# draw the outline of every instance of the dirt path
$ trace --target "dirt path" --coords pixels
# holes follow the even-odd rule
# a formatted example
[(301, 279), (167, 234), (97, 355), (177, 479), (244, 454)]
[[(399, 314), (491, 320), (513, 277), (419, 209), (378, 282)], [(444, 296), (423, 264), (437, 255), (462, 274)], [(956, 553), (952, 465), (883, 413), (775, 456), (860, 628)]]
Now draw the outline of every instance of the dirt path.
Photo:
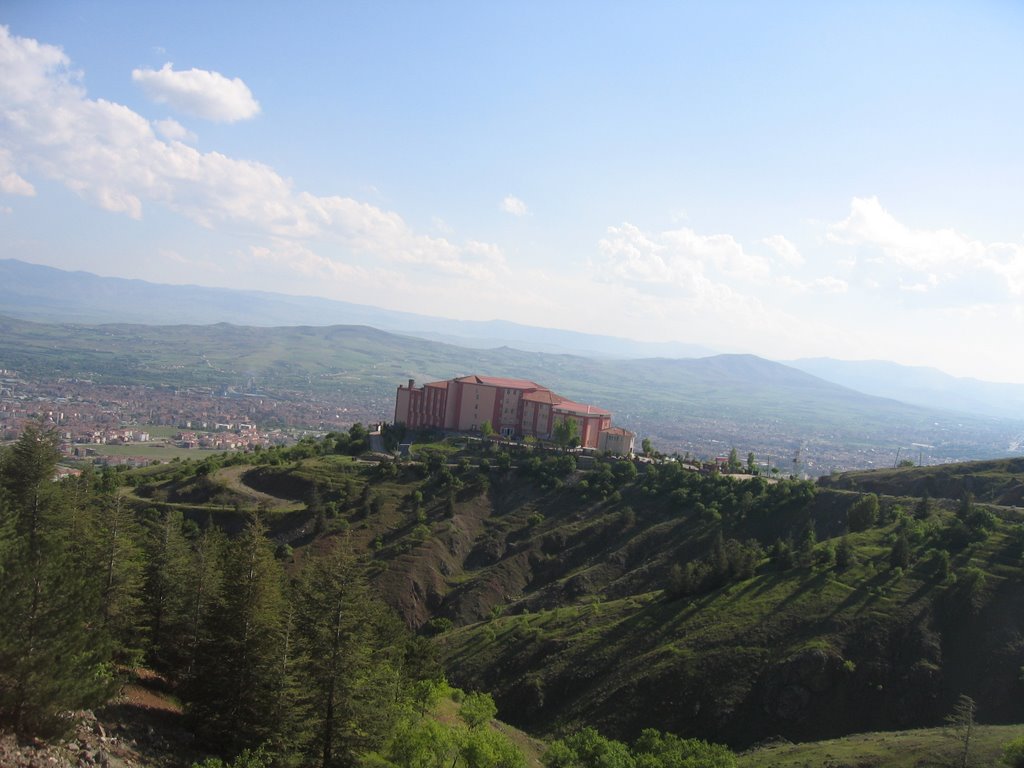
[(217, 471), (213, 476), (214, 481), (222, 484), (230, 490), (249, 499), (255, 504), (263, 503), (270, 509), (276, 511), (293, 511), (301, 509), (305, 506), (301, 501), (280, 498), (254, 489), (244, 483), (241, 476), (252, 467), (245, 465), (239, 465), (224, 468)]

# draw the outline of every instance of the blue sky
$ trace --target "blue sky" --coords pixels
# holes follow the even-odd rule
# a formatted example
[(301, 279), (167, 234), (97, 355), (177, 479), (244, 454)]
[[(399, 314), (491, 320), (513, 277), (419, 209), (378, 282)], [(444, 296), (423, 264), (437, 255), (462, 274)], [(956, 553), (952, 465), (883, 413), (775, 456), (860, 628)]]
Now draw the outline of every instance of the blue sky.
[(823, 355), (934, 366), (957, 375), (1024, 383), (1024, 143), (1024, 6), (1018, 3), (451, 3), (157, 4), (7, 1), (0, 10), (0, 232), (3, 256), (107, 275), (316, 295), (450, 317), (495, 318), (652, 340), (675, 339), (780, 359)]

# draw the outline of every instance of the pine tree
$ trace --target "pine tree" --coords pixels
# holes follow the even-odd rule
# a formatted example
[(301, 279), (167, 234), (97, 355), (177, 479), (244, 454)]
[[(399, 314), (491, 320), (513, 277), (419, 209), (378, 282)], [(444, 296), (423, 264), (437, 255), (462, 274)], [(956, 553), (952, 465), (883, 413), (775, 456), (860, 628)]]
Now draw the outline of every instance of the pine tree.
[(141, 547), (142, 532), (133, 514), (115, 490), (102, 494), (95, 507), (96, 555), (97, 572), (100, 577), (100, 625), (112, 641), (115, 657), (121, 662), (134, 665), (141, 661), (143, 645), (144, 623), (142, 612), (145, 558)]
[(217, 610), (222, 598), (224, 577), (222, 565), (226, 557), (227, 539), (219, 528), (209, 523), (201, 536), (195, 543), (191, 557), (191, 564), (187, 583), (184, 676), (187, 682), (193, 678), (199, 649), (206, 637), (206, 628), (210, 624), (213, 613)]
[(69, 519), (61, 485), (51, 481), (59, 457), (56, 435), (29, 426), (19, 440), (0, 459), (0, 485), (2, 501), (5, 559), (0, 577), (0, 678), (0, 715), (9, 720), (18, 734), (44, 733), (57, 725), (56, 713), (61, 710), (98, 704), (110, 690), (110, 676), (103, 673), (107, 659), (102, 633), (93, 626), (96, 589), (90, 573), (72, 554)]
[(853, 547), (847, 535), (843, 535), (840, 539), (835, 552), (835, 564), (838, 569), (843, 570), (851, 566), (855, 561), (855, 556)]
[(379, 746), (393, 723), (400, 684), (397, 636), (400, 632), (394, 619), (372, 598), (356, 561), (340, 546), (332, 551), (308, 560), (296, 593), (296, 628), (303, 650), (304, 680), (312, 694), (309, 721), (313, 736), (311, 752), (323, 768), (352, 764), (356, 754)]
[(900, 531), (895, 540), (892, 548), (890, 552), (890, 564), (892, 568), (900, 568), (905, 569), (909, 567), (910, 561), (910, 547), (906, 532)]
[(224, 587), (219, 600), (208, 613), (197, 647), (193, 672), (187, 692), (191, 702), (190, 713), (198, 735), (203, 741), (227, 754), (236, 754), (244, 748), (274, 743), (280, 732), (280, 662), (285, 646), (283, 573), (273, 554), (273, 547), (260, 520), (255, 516), (241, 534), (227, 549), (223, 565)]
[(189, 580), (194, 574), (191, 568), (191, 554), (188, 542), (183, 535), (183, 517), (180, 511), (169, 511), (150, 523), (145, 541), (147, 555), (146, 584), (144, 596), (145, 614), (149, 637), (149, 654), (151, 663), (160, 668), (171, 671), (185, 670), (190, 645), (189, 628)]

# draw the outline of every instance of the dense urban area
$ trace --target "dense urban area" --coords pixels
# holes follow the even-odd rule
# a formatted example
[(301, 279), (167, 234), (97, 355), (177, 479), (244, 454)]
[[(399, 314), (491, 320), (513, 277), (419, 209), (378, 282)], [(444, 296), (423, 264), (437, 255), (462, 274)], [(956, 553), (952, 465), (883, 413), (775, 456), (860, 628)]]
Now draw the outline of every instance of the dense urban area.
[(292, 444), (309, 433), (321, 434), (373, 419), (380, 413), (366, 406), (353, 408), (305, 394), (277, 393), (273, 396), (235, 392), (231, 389), (103, 385), (80, 379), (35, 380), (21, 377), (16, 371), (0, 370), (0, 441), (17, 440), (27, 423), (55, 428), (61, 440), (61, 449), (66, 457), (90, 459), (99, 464), (139, 466), (196, 450), (233, 451)]

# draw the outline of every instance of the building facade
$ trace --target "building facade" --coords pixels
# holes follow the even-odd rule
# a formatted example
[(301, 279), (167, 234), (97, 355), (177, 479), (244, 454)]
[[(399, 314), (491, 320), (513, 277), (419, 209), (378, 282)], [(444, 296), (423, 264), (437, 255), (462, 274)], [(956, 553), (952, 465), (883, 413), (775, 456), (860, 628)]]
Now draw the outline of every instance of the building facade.
[(573, 402), (532, 381), (508, 378), (473, 375), (425, 384), (418, 388), (411, 378), (406, 386), (398, 386), (394, 421), (410, 428), (433, 428), (466, 432), (478, 432), (486, 421), (495, 432), (507, 437), (535, 437), (539, 439), (551, 439), (555, 425), (564, 420), (576, 421), (580, 443), (584, 447), (600, 449), (601, 434), (611, 429), (611, 412), (595, 406)]

